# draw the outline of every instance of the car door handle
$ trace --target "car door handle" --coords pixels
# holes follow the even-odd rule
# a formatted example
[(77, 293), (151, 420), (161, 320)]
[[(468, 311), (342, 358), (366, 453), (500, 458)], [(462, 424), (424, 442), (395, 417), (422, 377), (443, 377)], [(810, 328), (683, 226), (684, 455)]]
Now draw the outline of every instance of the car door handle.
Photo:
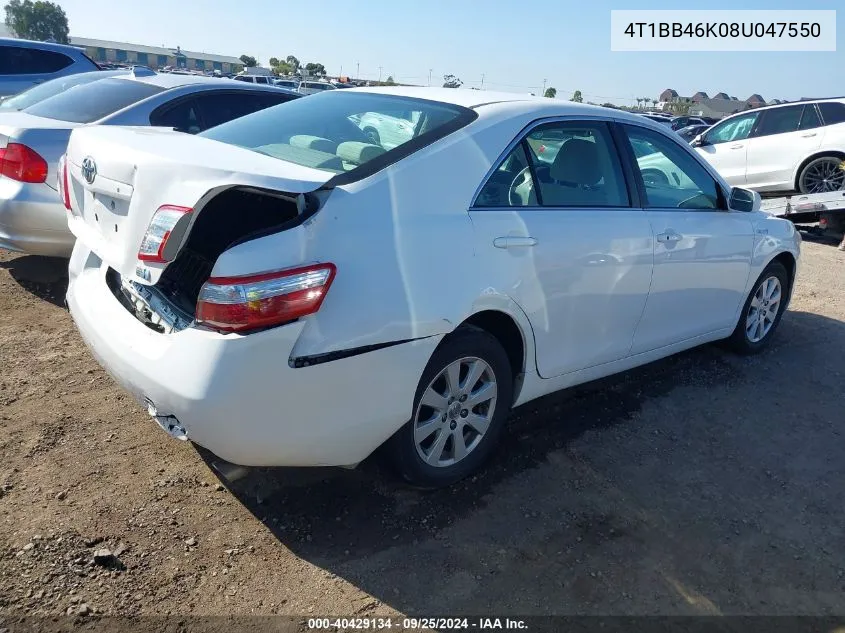
[(737, 144), (730, 146), (730, 149), (740, 149), (744, 147), (744, 144)]
[(656, 235), (657, 241), (663, 243), (680, 241), (683, 237), (683, 236), (671, 230), (661, 233)]
[(812, 132), (810, 133), (806, 133), (801, 135), (802, 138), (807, 138), (816, 136), (817, 134), (816, 132)]
[(507, 236), (503, 237), (498, 237), (494, 239), (493, 243), (495, 247), (504, 249), (508, 248), (529, 247), (535, 246), (538, 242), (536, 238), (525, 236)]

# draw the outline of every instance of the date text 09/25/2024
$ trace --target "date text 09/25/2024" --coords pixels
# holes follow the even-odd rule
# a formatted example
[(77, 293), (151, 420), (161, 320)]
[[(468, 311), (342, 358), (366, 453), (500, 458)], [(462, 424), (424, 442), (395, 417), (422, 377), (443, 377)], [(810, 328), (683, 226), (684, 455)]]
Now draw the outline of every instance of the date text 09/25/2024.
[(477, 618), (403, 617), (399, 618), (383, 617), (374, 617), (370, 618), (308, 618), (307, 625), (309, 630), (339, 631), (366, 630), (377, 630), (416, 631), (427, 629), (444, 630), (475, 630), (482, 631), (505, 630), (527, 630), (527, 626), (524, 620), (507, 618), (483, 617)]

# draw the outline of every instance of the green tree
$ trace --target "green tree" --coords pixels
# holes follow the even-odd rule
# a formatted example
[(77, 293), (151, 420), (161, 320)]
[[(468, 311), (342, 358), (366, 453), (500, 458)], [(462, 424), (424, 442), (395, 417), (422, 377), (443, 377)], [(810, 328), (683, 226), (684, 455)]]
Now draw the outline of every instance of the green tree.
[(275, 73), (279, 75), (288, 75), (293, 74), (294, 71), (292, 66), (288, 62), (284, 61), (280, 61), (277, 65), (273, 67)]
[(444, 75), (444, 79), (443, 88), (458, 88), (464, 83), (459, 78), (452, 74)]
[(584, 102), (583, 101), (583, 99), (582, 94), (580, 90), (576, 90), (573, 94), (570, 100), (570, 101), (580, 103)]
[(279, 66), (280, 61), (279, 59), (275, 57), (271, 57), (268, 62), (271, 68), (275, 68), (275, 67)]
[(285, 60), (286, 63), (289, 64), (292, 69), (292, 72), (298, 72), (301, 66), (300, 61), (296, 57), (292, 55), (288, 55)]
[(323, 64), (317, 63), (307, 63), (305, 66), (305, 70), (312, 75), (322, 76), (326, 75), (326, 70)]
[(393, 86), (396, 85), (392, 76), (388, 76), (387, 80), (385, 81), (385, 85), (389, 86)]
[(258, 63), (255, 57), (246, 55), (241, 55), (239, 58), (245, 67), (257, 67)]
[(67, 17), (63, 9), (57, 4), (44, 0), (10, 0), (5, 6), (5, 23), (14, 34), (21, 38), (41, 41), (52, 40), (64, 44), (69, 43), (69, 29)]
[(551, 98), (555, 98), (557, 93), (557, 92), (556, 88), (552, 87), (550, 87), (545, 90), (544, 97)]

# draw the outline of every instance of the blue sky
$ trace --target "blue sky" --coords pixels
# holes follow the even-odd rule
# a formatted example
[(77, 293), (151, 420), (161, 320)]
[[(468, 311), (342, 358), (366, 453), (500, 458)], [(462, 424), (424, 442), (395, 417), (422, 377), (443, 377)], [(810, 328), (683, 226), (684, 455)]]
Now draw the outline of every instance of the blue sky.
[[(71, 35), (234, 55), (251, 54), (266, 66), (268, 58), (294, 55), (304, 62), (322, 62), (330, 73), (354, 74), (358, 63), (361, 77), (375, 79), (391, 75), (398, 81), (427, 85), (430, 68), (434, 85), (447, 72), (459, 76), (466, 85), (483, 88), (539, 93), (545, 80), (567, 99), (576, 88), (589, 101), (623, 103), (635, 96), (655, 97), (669, 86), (686, 96), (700, 89), (712, 95), (722, 90), (743, 100), (756, 91), (766, 99), (845, 95), (845, 5), (835, 0), (747, 0), (743, 2), (712, 0), (704, 6), (643, 0), (639, 2), (596, 0), (569, 3), (562, 0), (424, 0), (415, 2), (376, 0), (315, 0), (299, 3), (259, 0), (224, 1), (220, 0), (152, 0), (124, 5), (113, 0), (58, 0), (69, 17)], [(806, 53), (639, 53), (610, 51), (610, 9), (667, 9), (671, 8), (744, 9), (843, 9), (837, 13), (837, 51)]]

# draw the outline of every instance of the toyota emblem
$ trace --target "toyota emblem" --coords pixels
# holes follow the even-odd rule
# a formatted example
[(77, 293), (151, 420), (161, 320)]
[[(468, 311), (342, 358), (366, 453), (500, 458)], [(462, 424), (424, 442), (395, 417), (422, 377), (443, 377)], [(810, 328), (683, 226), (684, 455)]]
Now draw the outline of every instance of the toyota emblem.
[(82, 163), (82, 167), (81, 171), (84, 178), (88, 184), (93, 184), (97, 174), (97, 167), (95, 161), (90, 156), (83, 159)]

